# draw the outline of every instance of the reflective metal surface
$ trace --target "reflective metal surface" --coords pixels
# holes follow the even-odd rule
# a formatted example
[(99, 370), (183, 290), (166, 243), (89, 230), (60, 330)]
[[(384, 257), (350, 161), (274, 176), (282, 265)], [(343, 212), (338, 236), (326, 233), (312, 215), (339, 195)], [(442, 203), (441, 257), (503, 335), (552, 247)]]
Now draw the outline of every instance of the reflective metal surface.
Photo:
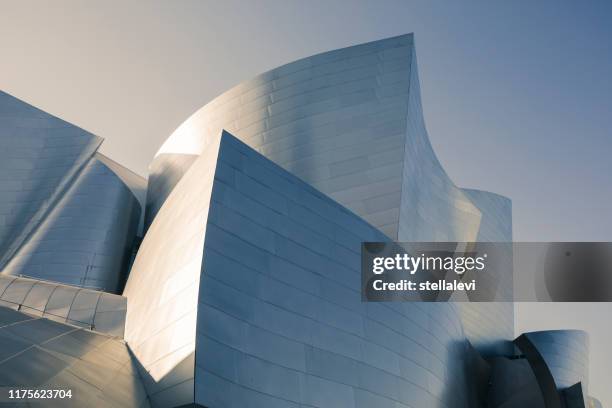
[[(457, 310), (453, 304), (361, 304), (359, 288), (359, 253), (361, 240), (386, 240), (382, 233), (312, 187), (272, 163), (226, 133), (220, 140), (211, 142), (169, 196), (148, 231), (133, 268), (124, 294), (130, 299), (125, 337), (151, 378), (147, 384), (153, 405), (163, 406), (170, 399), (184, 403), (196, 402), (205, 406), (369, 406), (467, 406), (462, 361), (466, 345)], [(186, 391), (195, 384), (195, 396)]]
[[(134, 195), (137, 183), (141, 183), (140, 189), (144, 190), (141, 177), (131, 175), (129, 188), (125, 183), (127, 171), (115, 163), (95, 153), (102, 139), (33, 107), (5, 93), (0, 93), (0, 214), (0, 270), (2, 274), (27, 276), (116, 293), (122, 289), (126, 276), (130, 253), (139, 222), (140, 207)], [(109, 166), (116, 170), (121, 176), (112, 171)]]
[(146, 196), (145, 217), (144, 223), (146, 231), (150, 225), (168, 196), (176, 184), (197, 158), (199, 156), (186, 154), (165, 154), (157, 157), (149, 167), (149, 176)]
[(0, 91), (0, 270), (33, 230), (34, 231), (49, 210), (61, 197), (74, 176), (93, 154), (101, 143), (102, 139), (38, 109), (5, 93)]
[(59, 284), (49, 281), (36, 280), (12, 276), (6, 276), (0, 275), (0, 305), (35, 316), (44, 317), (51, 320), (74, 325), (118, 337), (123, 337), (127, 307), (127, 298), (118, 295)]
[(414, 69), (412, 35), (406, 35), (319, 54), (282, 66), (236, 86), (203, 107), (177, 129), (160, 149), (153, 163), (164, 162), (169, 154), (199, 154), (222, 129), (226, 129), (265, 156), (347, 207), (392, 238), (397, 238), (400, 205), (402, 193), (402, 172), (407, 134), (407, 121), (411, 74)]
[[(423, 118), (413, 35), (409, 34), (320, 54), (282, 66), (236, 86), (204, 106), (180, 126), (162, 146), (151, 165), (152, 169), (172, 169), (166, 173), (155, 170), (153, 181), (164, 188), (149, 188), (147, 221), (188, 167), (174, 164), (177, 159), (199, 154), (222, 129), (226, 129), (265, 156), (346, 207), (390, 237), (402, 241), (512, 241), (511, 201), (495, 194), (457, 188), (439, 162), (430, 144)], [(513, 305), (500, 303), (493, 306), (486, 315), (482, 313), (482, 306), (462, 305), (461, 312), (468, 337), (482, 353), (500, 352), (511, 353), (513, 333)], [(503, 345), (496, 341), (500, 338), (507, 340)]]
[(589, 341), (587, 333), (577, 330), (549, 330), (551, 331), (532, 332), (524, 334), (537, 349), (549, 368), (558, 389), (564, 389), (572, 386), (577, 383), (582, 383), (584, 391), (588, 392)]
[[(513, 354), (513, 303), (361, 303), (359, 249), (362, 241), (512, 241), (511, 201), (493, 193), (457, 188), (433, 153), (423, 119), (413, 35), (405, 35), (316, 55), (282, 66), (236, 86), (200, 109), (171, 135), (150, 165), (143, 238), (122, 296), (12, 276), (0, 276), (0, 384), (71, 386), (91, 399), (78, 404), (125, 406), (287, 407), (478, 408), (486, 401), (496, 407), (528, 407), (526, 398), (537, 392), (533, 381), (539, 371)], [(142, 179), (96, 152), (100, 139), (0, 93), (0, 142), (16, 155), (1, 157), (0, 204), (0, 248), (5, 274), (28, 275), (112, 292), (121, 290), (127, 258), (139, 222), (138, 205), (145, 187)], [(529, 336), (551, 383), (568, 384), (576, 379), (586, 384), (587, 350), (577, 333)], [(125, 312), (125, 343), (94, 331), (120, 332), (102, 327), (119, 327)], [(521, 393), (504, 378), (524, 379)], [(505, 356), (496, 364), (483, 358)], [(62, 323), (32, 317), (47, 316)]]
[(136, 232), (140, 215), (140, 209), (137, 201), (131, 192), (116, 175), (101, 162), (93, 157), (78, 174), (76, 179), (9, 261), (1, 273), (11, 275), (21, 275), (55, 281), (68, 284), (116, 293), (122, 288), (127, 270), (128, 257)]
[(152, 405), (162, 407), (194, 403), (194, 367), (198, 294), (208, 214), (217, 162), (219, 137), (216, 144), (210, 146), (193, 164), (168, 197), (150, 226), (138, 252), (123, 294), (128, 298), (128, 308), (125, 337), (139, 362), (144, 368), (145, 383)]
[[(137, 364), (131, 356), (126, 344), (115, 338), (42, 318), (34, 317), (0, 306), (0, 387), (9, 387), (15, 389), (55, 389), (70, 390), (72, 398), (66, 399), (32, 400), (28, 402), (28, 406), (77, 407), (144, 407), (149, 406), (137, 369)], [(24, 403), (14, 403), (7, 399), (3, 406), (25, 406)]]

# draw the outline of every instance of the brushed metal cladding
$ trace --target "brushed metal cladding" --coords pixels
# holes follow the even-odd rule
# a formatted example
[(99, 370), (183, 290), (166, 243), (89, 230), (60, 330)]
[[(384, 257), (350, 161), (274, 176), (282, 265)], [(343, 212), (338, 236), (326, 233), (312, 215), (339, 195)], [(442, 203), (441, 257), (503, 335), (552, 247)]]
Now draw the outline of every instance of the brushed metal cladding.
[(161, 407), (186, 405), (194, 403), (194, 378), (197, 302), (209, 205), (217, 159), (219, 138), (196, 160), (165, 201), (144, 237), (131, 270), (123, 295), (127, 297), (129, 306), (126, 318), (126, 329), (125, 338), (134, 354), (142, 366), (145, 385), (152, 405)]
[[(197, 155), (225, 128), (268, 158), (336, 200), (393, 238), (397, 238), (404, 147), (406, 135), (407, 109), (413, 40), (411, 34), (332, 51), (296, 61), (260, 75), (233, 88), (204, 106), (179, 127), (162, 146), (153, 162), (153, 168), (166, 161), (169, 155)], [(172, 186), (178, 178), (175, 173), (170, 173), (166, 185)], [(163, 197), (151, 199), (160, 201)]]
[(138, 373), (137, 362), (133, 359), (125, 342), (112, 337), (42, 318), (35, 317), (0, 306), (0, 387), (19, 389), (70, 390), (72, 398), (68, 399), (29, 400), (27, 404), (13, 404), (32, 406), (83, 407), (87, 406), (102, 407), (149, 407), (147, 396)]
[(88, 161), (67, 190), (37, 227), (15, 253), (1, 272), (5, 275), (20, 275), (59, 282), (66, 284), (117, 293), (121, 290), (125, 281), (128, 259), (135, 235), (140, 215), (140, 207), (135, 197), (121, 179), (104, 164), (95, 157)]
[(588, 395), (589, 342), (588, 333), (578, 330), (551, 330), (526, 333), (524, 334), (537, 349), (548, 367), (554, 379), (557, 389), (561, 390), (572, 386), (577, 383), (582, 383), (582, 388), (585, 395)]
[[(509, 356), (513, 354), (514, 320), (514, 304), (510, 302), (490, 302), (485, 305), (477, 303), (461, 302), (458, 306), (460, 310), (465, 335), (484, 357), (495, 356)], [(489, 192), (471, 189), (462, 189), (463, 192), (478, 209), (481, 214), (481, 219), (476, 240), (480, 242), (512, 242), (512, 211), (511, 202), (508, 198)], [(504, 276), (499, 276), (499, 290), (505, 291), (501, 298), (512, 299), (513, 279), (511, 273)], [(509, 264), (513, 261), (501, 260), (502, 253), (500, 252), (497, 257), (502, 263)], [(508, 246), (507, 257), (512, 257), (512, 247)]]
[(157, 213), (176, 184), (197, 158), (197, 155), (181, 154), (161, 154), (153, 161), (149, 167), (149, 173), (146, 197), (145, 211), (144, 228), (145, 233), (157, 214)]
[(196, 349), (196, 403), (206, 406), (252, 407), (467, 407), (463, 359), (467, 346), (454, 304), (382, 303), (362, 303), (360, 299), (360, 242), (387, 240), (384, 234), (320, 192), (266, 159), (235, 138), (225, 135), (222, 140), (209, 211), (199, 298)]
[(59, 284), (50, 281), (36, 280), (20, 277), (0, 275), (0, 306), (6, 307), (26, 313), (32, 316), (39, 316), (62, 323), (66, 323), (122, 338), (124, 334), (125, 320), (127, 309), (127, 298), (118, 295)]
[[(348, 208), (393, 239), (404, 241), (511, 241), (511, 209), (509, 200), (500, 196), (458, 188), (447, 175), (432, 149), (423, 118), (416, 56), (412, 34), (324, 53), (291, 63), (240, 84), (207, 104), (179, 127), (162, 146), (153, 163), (152, 168), (162, 167), (171, 157), (197, 153), (224, 127), (256, 150)], [(475, 347), (486, 354), (503, 350), (504, 354), (511, 354), (513, 333), (513, 307), (509, 304), (495, 304), (484, 313), (484, 306), (466, 304), (461, 307), (468, 335)], [(155, 177), (164, 181), (165, 194), (181, 176), (180, 170)], [(153, 193), (148, 196), (158, 205), (165, 196)], [(483, 216), (479, 205), (488, 212)], [(506, 342), (498, 343), (500, 335)]]
[(144, 208), (145, 204), (147, 187), (147, 179), (137, 174), (106, 156), (98, 152), (93, 156), (108, 168), (128, 187), (140, 204), (141, 208)]
[(20, 246), (37, 227), (64, 192), (80, 169), (94, 153), (103, 139), (40, 110), (0, 90), (0, 269), (5, 265)]
[[(485, 241), (496, 242), (512, 242), (512, 233), (511, 201), (507, 198), (491, 193), (475, 190), (467, 190), (459, 188), (453, 183), (438, 160), (431, 145), (424, 121), (421, 100), (416, 55), (413, 47), (412, 51), (408, 99), (405, 147), (403, 164), (401, 200), (399, 211), (397, 239), (401, 241), (439, 241), (462, 242)], [(484, 304), (461, 302), (458, 306), (466, 336), (477, 350), (484, 356), (501, 355), (511, 355), (513, 349), (512, 340), (514, 336), (514, 309), (512, 303), (500, 302)], [(503, 291), (512, 288), (512, 283), (504, 281), (500, 286)], [(507, 280), (512, 277), (507, 276), (499, 278)]]
[(384, 234), (320, 192), (268, 160), (226, 132), (208, 145), (165, 201), (143, 241), (124, 293), (129, 303), (125, 337), (145, 371), (145, 382), (153, 407), (195, 403), (205, 406), (252, 407), (332, 406), (467, 407), (462, 358), (467, 347), (455, 304), (362, 303), (360, 296), (360, 242), (387, 239)]
[[(293, 62), (260, 75), (233, 88), (202, 107), (178, 128), (162, 146), (153, 161), (152, 168), (161, 167), (176, 155), (197, 155), (222, 129), (226, 129), (265, 156), (345, 206), (392, 238), (407, 241), (474, 241), (479, 234), (481, 213), (462, 189), (457, 188), (444, 171), (430, 144), (423, 118), (413, 36), (409, 34), (328, 52)], [(188, 167), (178, 167), (166, 177), (164, 194), (151, 193), (151, 200), (159, 203)]]
[(400, 241), (426, 242), (431, 241), (472, 242), (477, 240), (481, 219), (481, 212), (463, 191), (452, 182), (438, 160), (431, 146), (424, 121), (421, 101), (419, 81), (414, 48), (412, 48), (411, 67), (409, 74), (409, 92), (407, 96), (407, 121), (402, 173), (401, 200), (399, 207), (399, 224), (396, 238)]
[(140, 219), (137, 231), (137, 235), (140, 237), (144, 235), (144, 217), (145, 211), (148, 180), (114, 161), (108, 157), (97, 152), (94, 157), (100, 161), (114, 173), (130, 190), (138, 202), (141, 209), (140, 214)]

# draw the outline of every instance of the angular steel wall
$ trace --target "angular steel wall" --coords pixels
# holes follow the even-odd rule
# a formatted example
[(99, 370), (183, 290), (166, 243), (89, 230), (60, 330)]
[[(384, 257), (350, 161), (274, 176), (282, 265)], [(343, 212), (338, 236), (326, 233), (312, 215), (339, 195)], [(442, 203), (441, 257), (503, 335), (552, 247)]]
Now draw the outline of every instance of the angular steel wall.
[(451, 304), (362, 304), (359, 289), (359, 254), (361, 240), (387, 240), (383, 234), (329, 198), (272, 163), (226, 133), (218, 143), (213, 141), (180, 181), (159, 212), (143, 242), (124, 293), (130, 301), (125, 336), (144, 369), (153, 406), (194, 402), (207, 406), (253, 407), (296, 406), (419, 406), (466, 407), (462, 359), (466, 344), (456, 308)]
[(456, 311), (451, 304), (422, 305), (416, 304), (362, 304), (360, 297), (360, 245), (362, 241), (386, 240), (383, 234), (310, 186), (289, 175), (234, 138), (226, 137), (222, 140), (209, 213), (199, 298), (196, 352), (196, 402), (206, 406), (298, 407), (303, 405), (321, 407), (435, 407), (466, 407), (462, 360), (465, 350), (464, 338)]
[(0, 91), (0, 269), (4, 266), (31, 232), (35, 230), (48, 211), (60, 197), (75, 175), (97, 149), (102, 139), (48, 114), (5, 93)]
[(92, 158), (78, 174), (72, 184), (9, 261), (1, 273), (11, 275), (22, 275), (115, 293), (123, 288), (129, 253), (135, 236), (140, 214), (140, 208), (136, 199), (131, 192), (118, 177), (96, 158)]
[[(126, 172), (120, 166), (95, 153), (102, 139), (39, 110), (5, 93), (0, 93), (0, 247), (0, 272), (7, 275), (22, 275), (117, 293), (122, 289), (125, 280), (131, 247), (137, 230), (140, 213), (138, 202), (134, 195), (137, 187), (131, 182), (142, 178), (132, 175), (129, 189), (124, 182)], [(110, 164), (121, 176), (108, 168)]]
[(210, 199), (217, 160), (219, 137), (215, 145), (208, 148), (194, 163), (169, 196), (155, 218), (142, 242), (123, 293), (128, 299), (128, 308), (125, 337), (137, 359), (143, 367), (142, 373), (153, 407), (179, 406), (194, 403), (194, 367), (198, 294), (206, 229)]
[[(254, 149), (349, 209), (391, 238), (403, 241), (512, 241), (511, 201), (499, 195), (457, 188), (439, 162), (430, 144), (423, 117), (413, 35), (405, 35), (319, 54), (282, 66), (236, 86), (204, 106), (180, 126), (161, 147), (151, 166), (153, 176), (149, 189), (146, 220), (150, 221), (169, 192), (189, 167), (191, 158), (201, 152), (222, 129), (227, 129)], [(461, 311), (468, 337), (481, 352), (512, 354), (514, 306), (500, 303), (485, 309), (479, 305), (462, 304)]]

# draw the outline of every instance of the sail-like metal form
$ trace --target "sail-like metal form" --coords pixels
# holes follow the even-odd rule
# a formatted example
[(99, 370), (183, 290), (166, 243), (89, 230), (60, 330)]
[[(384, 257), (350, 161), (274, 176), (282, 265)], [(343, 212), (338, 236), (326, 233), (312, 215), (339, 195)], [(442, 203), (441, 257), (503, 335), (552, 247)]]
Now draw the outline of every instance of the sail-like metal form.
[(39, 110), (5, 93), (0, 94), (0, 160), (2, 170), (0, 186), (0, 272), (6, 275), (20, 275), (116, 293), (121, 290), (125, 282), (132, 247), (137, 230), (141, 210), (133, 191), (125, 182), (121, 169), (119, 175), (109, 168), (110, 162), (95, 152), (102, 139)]
[[(344, 206), (394, 240), (405, 241), (483, 241), (512, 242), (511, 201), (494, 193), (458, 188), (449, 177), (432, 150), (423, 117), (413, 34), (409, 34), (324, 53), (293, 62), (260, 75), (233, 88), (202, 107), (178, 128), (161, 147), (151, 165), (152, 177), (148, 190), (146, 222), (151, 222), (166, 198), (197, 157), (225, 128), (255, 150)], [(482, 352), (512, 354), (514, 309), (510, 303), (491, 304), (486, 315), (478, 305), (461, 304), (461, 313), (469, 339)], [(500, 338), (507, 339), (503, 344), (496, 341)]]

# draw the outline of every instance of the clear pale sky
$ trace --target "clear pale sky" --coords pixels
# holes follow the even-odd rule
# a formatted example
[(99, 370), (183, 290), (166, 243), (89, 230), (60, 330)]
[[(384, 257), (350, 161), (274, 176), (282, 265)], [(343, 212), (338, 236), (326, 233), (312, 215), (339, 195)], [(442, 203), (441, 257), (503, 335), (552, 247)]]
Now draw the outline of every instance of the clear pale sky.
[[(612, 241), (612, 3), (604, 1), (468, 1), (261, 1), (173, 1), (37, 2), (0, 0), (0, 88), (45, 110), (105, 138), (102, 152), (144, 176), (148, 163), (165, 138), (194, 111), (231, 86), (278, 65), (319, 52), (409, 32), (415, 33), (424, 109), (429, 135), (441, 161), (457, 185), (494, 191), (512, 198), (516, 241)], [(612, 342), (611, 305), (549, 305), (517, 304), (517, 332), (542, 328), (582, 328), (590, 331), (592, 339), (592, 368), (591, 393), (612, 408), (611, 374), (612, 353), (605, 348)]]

